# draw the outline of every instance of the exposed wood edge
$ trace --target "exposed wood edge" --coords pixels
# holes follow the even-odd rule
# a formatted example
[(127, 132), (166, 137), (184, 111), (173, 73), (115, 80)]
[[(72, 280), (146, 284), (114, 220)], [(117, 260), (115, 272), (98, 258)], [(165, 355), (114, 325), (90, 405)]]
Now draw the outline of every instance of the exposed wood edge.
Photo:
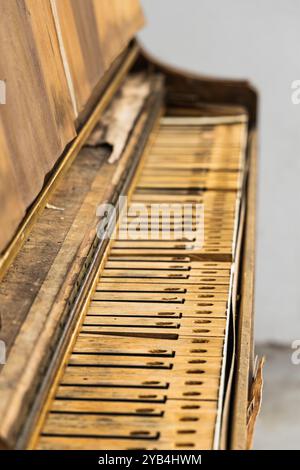
[(250, 134), (249, 142), (250, 170), (247, 192), (247, 201), (245, 229), (243, 247), (243, 251), (241, 281), (241, 301), (238, 316), (237, 343), (236, 363), (234, 393), (232, 416), (232, 424), (230, 448), (234, 450), (245, 450), (247, 447), (247, 419), (249, 400), (249, 390), (251, 386), (253, 375), (253, 321), (254, 299), (255, 257), (256, 221), (255, 211), (256, 207), (256, 184), (257, 180), (256, 171), (256, 151), (257, 143), (256, 130)]
[(251, 449), (253, 445), (254, 433), (256, 421), (260, 411), (262, 401), (263, 379), (263, 369), (265, 361), (265, 357), (262, 357), (259, 361), (256, 357), (256, 370), (253, 382), (252, 381), (250, 400), (248, 409), (247, 432), (247, 450)]
[(50, 196), (53, 192), (61, 178), (66, 172), (78, 154), (103, 112), (111, 101), (129, 70), (137, 59), (139, 52), (139, 47), (135, 42), (128, 50), (116, 74), (113, 79), (108, 85), (96, 106), (87, 120), (78, 133), (77, 137), (72, 141), (61, 158), (54, 171), (36, 199), (18, 228), (16, 233), (6, 249), (0, 258), (0, 282), (3, 277), (27, 238), (39, 214), (43, 211)]

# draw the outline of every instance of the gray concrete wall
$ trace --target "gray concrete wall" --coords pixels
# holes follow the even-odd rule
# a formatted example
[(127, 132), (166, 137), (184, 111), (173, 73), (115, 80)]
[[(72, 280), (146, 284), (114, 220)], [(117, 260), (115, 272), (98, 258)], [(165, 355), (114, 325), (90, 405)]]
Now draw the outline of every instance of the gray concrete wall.
[(300, 236), (299, 204), (300, 184), (300, 105), (291, 104), (291, 83), (300, 78), (300, 0), (142, 0), (148, 24), (139, 37), (148, 49), (163, 60), (201, 73), (226, 77), (249, 78), (258, 89), (261, 95), (260, 138), (258, 235), (256, 305), (256, 338), (260, 341), (272, 341), (289, 342), (300, 337), (300, 249), (299, 244)]

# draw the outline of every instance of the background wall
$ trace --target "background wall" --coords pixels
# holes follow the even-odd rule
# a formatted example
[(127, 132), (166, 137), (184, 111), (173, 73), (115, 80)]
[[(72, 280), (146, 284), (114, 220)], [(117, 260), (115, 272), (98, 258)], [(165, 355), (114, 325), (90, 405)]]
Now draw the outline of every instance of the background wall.
[(300, 337), (300, 220), (299, 216), (300, 176), (300, 105), (291, 104), (291, 83), (300, 78), (300, 2), (296, 0), (163, 0), (142, 0), (148, 25), (140, 35), (140, 39), (151, 52), (165, 61), (200, 73), (235, 78), (247, 78), (259, 89), (261, 100), (260, 135), (259, 190), (256, 308), (256, 341), (289, 342)]

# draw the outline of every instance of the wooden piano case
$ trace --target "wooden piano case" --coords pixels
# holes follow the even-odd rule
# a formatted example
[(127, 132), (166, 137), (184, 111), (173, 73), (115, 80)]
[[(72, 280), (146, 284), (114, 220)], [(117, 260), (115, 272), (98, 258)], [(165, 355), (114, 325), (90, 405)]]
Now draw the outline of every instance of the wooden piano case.
[[(53, 166), (39, 192), (40, 177), (27, 172), (26, 179), (35, 178), (36, 192), (30, 196), (23, 187), (17, 212), (9, 222), (11, 229), (3, 235), (2, 243), (0, 299), (1, 319), (0, 339), (6, 344), (6, 362), (0, 370), (0, 445), (4, 448), (72, 449), (245, 449), (251, 447), (254, 425), (261, 398), (261, 364), (254, 363), (253, 340), (253, 310), (255, 255), (256, 155), (257, 94), (247, 82), (203, 77), (169, 67), (148, 55), (132, 37), (142, 22), (136, 1), (132, 3), (135, 19), (130, 30), (130, 11), (123, 10), (122, 26), (111, 35), (117, 41), (107, 57), (98, 65), (79, 51), (84, 41), (99, 41), (98, 37), (86, 33), (86, 24), (78, 37), (78, 55), (72, 56), (67, 28), (77, 28), (80, 6), (73, 12), (75, 24), (67, 25), (61, 11), (52, 5), (52, 25), (65, 50), (62, 56), (70, 96), (66, 99), (69, 115), (78, 107), (74, 124), (68, 124), (68, 144)], [(136, 240), (99, 238), (98, 230), (111, 224), (124, 231), (122, 210), (114, 221), (95, 210), (102, 203), (117, 204), (120, 196), (127, 196), (130, 204), (199, 203), (204, 207), (204, 243), (199, 249), (188, 240)], [(93, 20), (100, 21), (97, 11), (110, 13), (106, 2), (94, 0)], [(7, 145), (2, 131), (0, 142), (9, 163), (14, 136)], [(1, 216), (4, 222), (9, 208), (18, 203), (9, 197)], [(125, 23), (127, 35), (120, 48), (117, 38)], [(25, 211), (24, 193), (30, 203), (24, 218), (19, 217)], [(69, 1), (63, 1), (59, 8), (70, 9)], [(47, 1), (43, 0), (46, 14), (51, 16)], [(102, 32), (100, 46), (105, 41), (104, 28)], [(121, 4), (115, 1), (115, 13)], [(163, 234), (158, 222), (158, 235)]]

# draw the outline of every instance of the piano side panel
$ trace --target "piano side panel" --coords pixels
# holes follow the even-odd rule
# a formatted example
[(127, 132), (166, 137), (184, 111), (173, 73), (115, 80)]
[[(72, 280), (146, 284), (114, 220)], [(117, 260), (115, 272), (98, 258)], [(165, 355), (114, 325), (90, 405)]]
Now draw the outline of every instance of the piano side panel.
[(255, 275), (256, 203), (257, 167), (257, 136), (256, 131), (252, 131), (249, 141), (249, 148), (250, 168), (247, 191), (246, 208), (246, 217), (244, 237), (242, 251), (243, 256), (241, 270), (241, 281), (240, 292), (241, 298), (239, 311), (237, 341), (236, 366), (232, 418), (231, 448), (235, 450), (242, 450), (248, 448), (248, 443), (252, 441), (252, 436), (248, 436), (247, 426), (249, 417), (248, 414), (249, 403), (252, 398), (250, 394), (251, 387), (254, 379), (254, 340), (253, 336), (254, 326), (254, 297)]

